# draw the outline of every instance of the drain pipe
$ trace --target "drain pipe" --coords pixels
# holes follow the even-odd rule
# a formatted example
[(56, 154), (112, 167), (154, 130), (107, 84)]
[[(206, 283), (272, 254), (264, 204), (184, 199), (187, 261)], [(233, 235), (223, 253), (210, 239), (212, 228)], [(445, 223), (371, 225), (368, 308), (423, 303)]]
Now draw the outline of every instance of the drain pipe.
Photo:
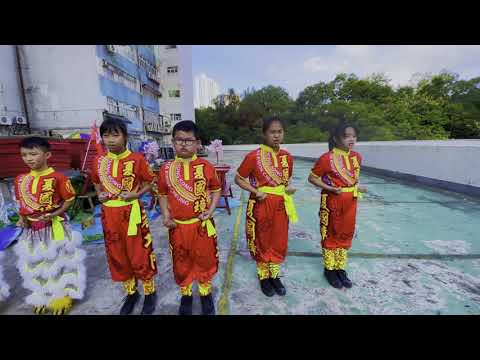
[(30, 134), (31, 133), (30, 122), (30, 117), (29, 115), (27, 102), (25, 89), (24, 82), (23, 73), (21, 63), (20, 49), (20, 45), (14, 45), (17, 65), (17, 72), (19, 79), (20, 88), (22, 99), (23, 109), (26, 117), (28, 133)]
[(139, 52), (138, 45), (135, 45), (136, 58), (137, 60), (136, 65), (136, 70), (139, 83), (140, 87), (140, 100), (142, 117), (141, 120), (144, 133), (145, 141), (147, 137), (147, 132), (145, 122), (144, 104), (143, 97), (143, 90), (141, 78), (140, 72), (141, 74), (139, 59)]

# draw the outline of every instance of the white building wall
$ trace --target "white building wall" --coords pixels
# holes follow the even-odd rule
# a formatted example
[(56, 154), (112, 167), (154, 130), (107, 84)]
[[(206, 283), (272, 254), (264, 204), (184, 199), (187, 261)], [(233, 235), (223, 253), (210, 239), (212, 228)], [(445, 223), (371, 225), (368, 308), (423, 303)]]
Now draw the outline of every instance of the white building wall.
[[(182, 106), (181, 99), (183, 95), (181, 87), (182, 87), (180, 73), (168, 73), (166, 68), (173, 66), (178, 66), (179, 72), (181, 71), (179, 51), (178, 47), (173, 49), (167, 49), (165, 45), (156, 45), (156, 51), (157, 57), (161, 65), (161, 84), (162, 96), (159, 100), (160, 110), (161, 114), (170, 118), (170, 114), (178, 113), (182, 113)], [(169, 90), (180, 90), (180, 98), (169, 97)], [(173, 127), (173, 118), (171, 122)]]
[(181, 111), (183, 120), (190, 120), (195, 121), (194, 105), (193, 96), (193, 87), (192, 64), (192, 45), (178, 45), (179, 55), (179, 67), (181, 90)]
[(20, 87), (17, 69), (17, 65), (14, 45), (0, 45), (0, 115), (7, 115), (12, 117), (14, 116), (25, 115), (23, 110)]
[(48, 129), (89, 128), (95, 118), (98, 125), (103, 120), (102, 113), (105, 108), (105, 98), (101, 95), (98, 77), (96, 51), (95, 45), (22, 45), (21, 50), (21, 57), (24, 70), (25, 87), (28, 101), (33, 112), (31, 127), (38, 130)]
[[(168, 118), (171, 122), (171, 128), (178, 122), (171, 118), (171, 114), (181, 114), (181, 120), (195, 120), (193, 94), (192, 61), (192, 50), (191, 45), (178, 45), (174, 49), (168, 48), (164, 45), (155, 45), (155, 54), (160, 65), (161, 87), (162, 96), (159, 100), (160, 109), (160, 113)], [(180, 90), (180, 98), (169, 97), (169, 90)], [(178, 73), (167, 73), (167, 67), (178, 66)], [(164, 137), (167, 144), (171, 143), (171, 135)]]

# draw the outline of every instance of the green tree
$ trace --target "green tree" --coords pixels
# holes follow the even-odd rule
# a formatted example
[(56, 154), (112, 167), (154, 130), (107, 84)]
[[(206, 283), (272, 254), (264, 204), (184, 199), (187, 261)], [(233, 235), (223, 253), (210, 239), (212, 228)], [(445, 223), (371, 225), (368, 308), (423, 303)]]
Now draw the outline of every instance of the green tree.
[(331, 82), (322, 82), (306, 87), (294, 101), (282, 87), (267, 86), (260, 89), (248, 88), (240, 101), (233, 89), (229, 89), (227, 96), (235, 101), (228, 101), (227, 105), (218, 104), (215, 109), (196, 110), (196, 117), (201, 129), (201, 137), (204, 144), (219, 137), (226, 144), (257, 143), (261, 141), (261, 121), (265, 116), (279, 115), (285, 123), (286, 130), (285, 141), (290, 143), (303, 142), (326, 141), (330, 130), (341, 120), (352, 122), (360, 128), (360, 140), (435, 139), (460, 138), (480, 138), (480, 77), (464, 80), (460, 80), (457, 74), (443, 71), (437, 74), (417, 76), (418, 81), (417, 85), (393, 88), (384, 74), (375, 74), (361, 79), (354, 74), (338, 74)]

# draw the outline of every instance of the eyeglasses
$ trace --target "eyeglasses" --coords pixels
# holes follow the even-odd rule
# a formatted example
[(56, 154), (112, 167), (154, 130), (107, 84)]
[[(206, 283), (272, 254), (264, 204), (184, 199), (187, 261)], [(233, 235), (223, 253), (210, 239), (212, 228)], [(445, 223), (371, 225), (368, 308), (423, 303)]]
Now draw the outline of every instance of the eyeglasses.
[(189, 139), (174, 138), (173, 141), (176, 145), (185, 145), (190, 146), (197, 142), (197, 140)]

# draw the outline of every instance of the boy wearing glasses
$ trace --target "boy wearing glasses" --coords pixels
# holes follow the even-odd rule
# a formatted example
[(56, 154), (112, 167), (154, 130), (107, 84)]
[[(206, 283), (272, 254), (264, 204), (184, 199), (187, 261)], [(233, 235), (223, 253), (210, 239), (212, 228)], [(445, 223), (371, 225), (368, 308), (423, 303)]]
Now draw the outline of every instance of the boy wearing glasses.
[(160, 196), (160, 205), (164, 220), (163, 225), (169, 229), (169, 240), (175, 281), (180, 286), (181, 300), (179, 311), (179, 315), (192, 315), (192, 282), (197, 280), (201, 301), (203, 315), (215, 315), (215, 308), (211, 292), (212, 280), (218, 269), (218, 258), (217, 237), (212, 216), (220, 197), (221, 184), (217, 176), (214, 166), (205, 159), (197, 158), (196, 153), (201, 144), (199, 137), (199, 131), (195, 123), (191, 121), (181, 121), (175, 125), (172, 132), (173, 142), (176, 154), (175, 160), (167, 162), (160, 169), (158, 181), (158, 192)]

